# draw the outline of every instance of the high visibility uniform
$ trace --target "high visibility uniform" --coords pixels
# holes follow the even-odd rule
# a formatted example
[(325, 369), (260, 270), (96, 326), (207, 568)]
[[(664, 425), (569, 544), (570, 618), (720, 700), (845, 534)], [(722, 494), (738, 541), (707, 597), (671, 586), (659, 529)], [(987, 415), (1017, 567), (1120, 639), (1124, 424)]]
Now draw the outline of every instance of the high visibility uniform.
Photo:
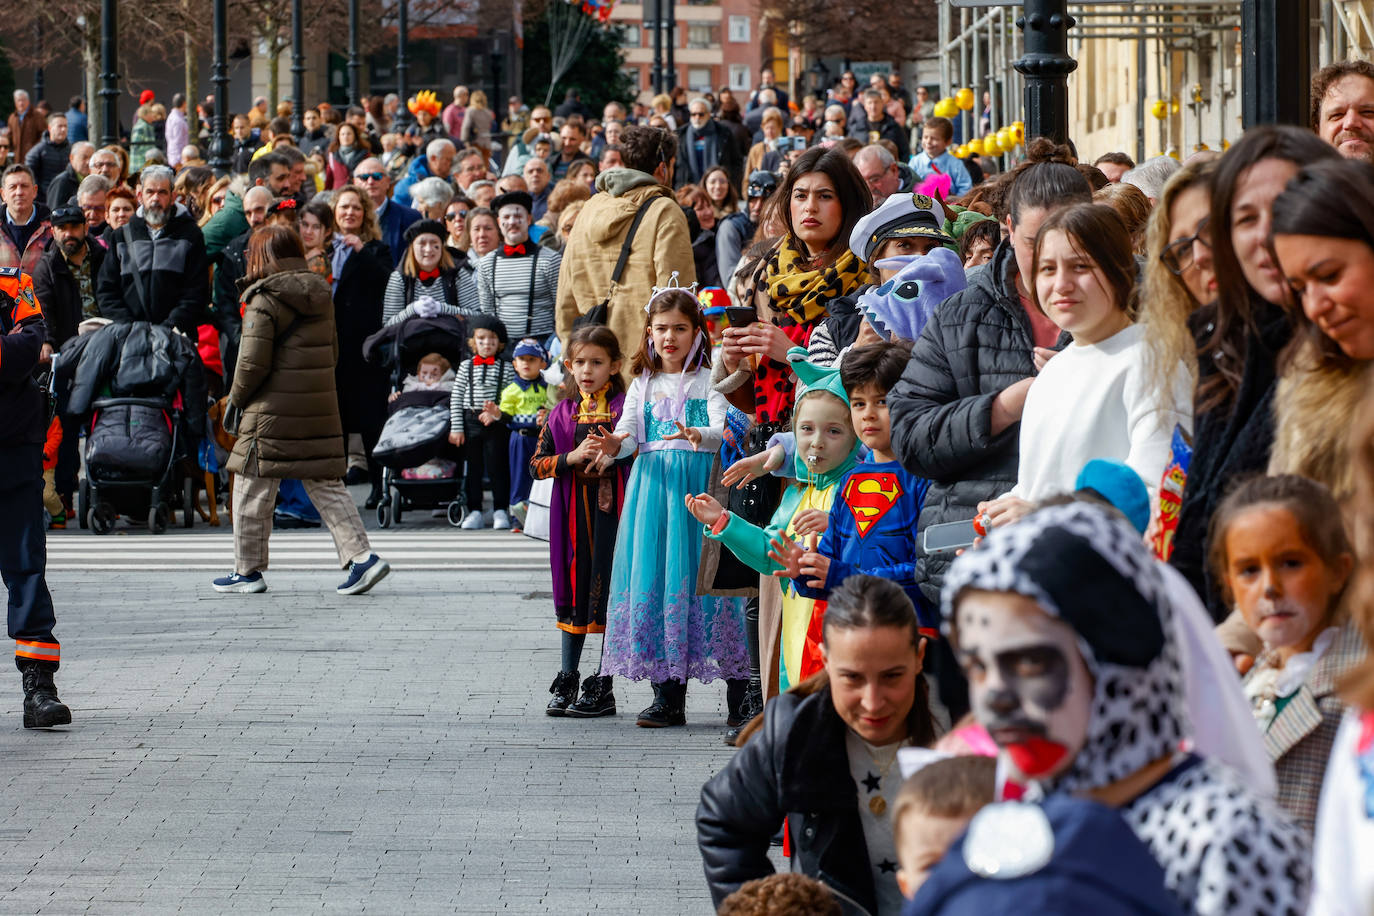
[(36, 299), (30, 277), (16, 268), (0, 268), (0, 520), (0, 575), (8, 591), (8, 633), (16, 642), (16, 664), (20, 666), (37, 661), (41, 667), (58, 668), (61, 648), (53, 634), (55, 619), (52, 601), (45, 581), (46, 537), (42, 513), (42, 448), (46, 416), (42, 395), (33, 380), (33, 372), (40, 359), (45, 333), (41, 308)]

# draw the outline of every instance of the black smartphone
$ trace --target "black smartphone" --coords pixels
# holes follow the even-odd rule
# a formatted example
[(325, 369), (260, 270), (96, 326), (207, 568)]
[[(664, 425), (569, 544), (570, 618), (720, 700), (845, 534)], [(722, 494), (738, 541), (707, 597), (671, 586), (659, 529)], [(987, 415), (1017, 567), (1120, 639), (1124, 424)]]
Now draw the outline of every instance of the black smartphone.
[(747, 306), (733, 306), (726, 306), (726, 316), (730, 327), (737, 328), (747, 327), (758, 319), (754, 308)]
[(925, 529), (923, 537), (923, 549), (927, 555), (949, 553), (972, 546), (979, 533), (975, 526), (976, 519), (957, 522), (931, 525)]

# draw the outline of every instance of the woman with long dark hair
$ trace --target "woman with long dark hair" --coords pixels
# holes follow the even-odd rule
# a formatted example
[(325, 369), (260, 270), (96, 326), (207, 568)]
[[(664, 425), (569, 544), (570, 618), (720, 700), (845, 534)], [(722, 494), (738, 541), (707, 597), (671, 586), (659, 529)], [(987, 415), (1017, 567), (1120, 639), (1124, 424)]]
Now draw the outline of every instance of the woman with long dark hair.
[(739, 753), (703, 787), (697, 815), (698, 841), (712, 895), (716, 905), (745, 882), (773, 873), (768, 855), (770, 840), (782, 821), (792, 843), (792, 869), (820, 880), (857, 912), (894, 915), (902, 909), (902, 897), (896, 881), (896, 855), (888, 812), (902, 780), (895, 761), (902, 746), (930, 746), (936, 736), (922, 669), (927, 641), (919, 635), (915, 608), (901, 587), (888, 579), (856, 574), (830, 593), (823, 625), (823, 670), (768, 704), (756, 731), (746, 730)]
[(362, 343), (383, 326), (383, 298), (392, 268), (390, 250), (383, 238), (369, 194), (350, 184), (336, 191), (333, 202), (336, 230), (333, 237), (332, 266), (335, 314), (339, 343), (337, 374), (339, 400), (345, 434), (360, 434), (367, 455), (372, 488), (364, 507), (374, 509), (381, 499), (381, 470), (370, 456), (386, 418), (387, 375), (384, 369), (363, 359)]
[(235, 567), (230, 575), (213, 580), (214, 590), (226, 593), (255, 593), (267, 590), (263, 574), (268, 565), (268, 547), (278, 486), (282, 479), (299, 479), (333, 537), (341, 566), (350, 572), (337, 591), (347, 595), (364, 593), (389, 573), (389, 565), (372, 552), (358, 511), (342, 482), (346, 462), (333, 365), (339, 354), (329, 284), (307, 266), (303, 243), (295, 230), (282, 226), (266, 226), (251, 236), (247, 253), (247, 287), (242, 295), (245, 312), (238, 362), (228, 401), (242, 412), (237, 441), (227, 467), (235, 474), (233, 500)]
[(1333, 148), (1305, 129), (1264, 125), (1250, 130), (1220, 160), (1213, 183), (1207, 230), (1218, 287), (1216, 304), (1195, 318), (1203, 339), (1198, 354), (1198, 384), (1195, 399), (1194, 444), (1170, 562), (1191, 582), (1218, 621), (1229, 613), (1206, 567), (1204, 546), (1209, 519), (1232, 480), (1266, 469), (1275, 435), (1273, 409), (1279, 354), (1292, 339), (1291, 292), (1272, 255), (1269, 241), (1274, 201), (1304, 164), (1338, 157)]
[(1275, 408), (1276, 437), (1270, 460), (1270, 474), (1298, 473), (1325, 484), (1340, 503), (1347, 503), (1354, 494), (1354, 465), (1347, 425), (1365, 395), (1371, 362), (1374, 358), (1374, 166), (1361, 160), (1331, 159), (1304, 167), (1274, 203), (1273, 247), (1283, 273), (1295, 296), (1295, 338), (1283, 355)]
[[(742, 409), (751, 408), (755, 418), (744, 450), (750, 455), (762, 451), (772, 434), (788, 430), (795, 398), (795, 384), (786, 353), (793, 346), (807, 347), (812, 332), (827, 318), (830, 301), (853, 293), (866, 281), (868, 270), (862, 259), (849, 250), (849, 239), (855, 224), (872, 209), (872, 194), (857, 168), (841, 150), (814, 148), (799, 155), (776, 194), (784, 232), (756, 268), (750, 284), (754, 292), (751, 303), (759, 319), (745, 327), (724, 330), (720, 389), (738, 393), (731, 400)], [(774, 577), (754, 577), (760, 589), (757, 627), (750, 607), (749, 624), (751, 665), (759, 674), (752, 676), (747, 712), (758, 713), (763, 695), (776, 694), (778, 646), (781, 624), (781, 593)], [(766, 524), (781, 494), (772, 480), (763, 480), (746, 497), (732, 497), (729, 508), (751, 523)], [(717, 586), (725, 584), (718, 574)]]

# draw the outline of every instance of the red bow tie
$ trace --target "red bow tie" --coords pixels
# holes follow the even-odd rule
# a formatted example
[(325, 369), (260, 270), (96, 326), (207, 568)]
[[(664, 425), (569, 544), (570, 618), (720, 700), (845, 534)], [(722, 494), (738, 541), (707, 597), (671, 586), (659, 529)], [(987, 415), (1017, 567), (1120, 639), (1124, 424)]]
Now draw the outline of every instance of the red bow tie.
[(526, 255), (528, 252), (525, 243), (513, 246), (509, 245), (503, 245), (504, 255), (508, 257), (519, 255)]
[(438, 269), (430, 271), (419, 270), (418, 278), (420, 282), (427, 283), (440, 278), (442, 270)]
[(473, 364), (477, 366), (490, 365), (494, 365), (496, 360), (495, 356), (484, 357), (478, 356), (473, 356)]

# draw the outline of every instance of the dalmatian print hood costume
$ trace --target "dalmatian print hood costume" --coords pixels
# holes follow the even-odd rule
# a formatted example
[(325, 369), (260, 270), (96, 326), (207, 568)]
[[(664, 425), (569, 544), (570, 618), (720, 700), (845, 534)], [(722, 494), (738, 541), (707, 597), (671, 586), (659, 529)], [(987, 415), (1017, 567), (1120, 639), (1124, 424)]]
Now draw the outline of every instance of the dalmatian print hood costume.
[[(1099, 506), (1076, 503), (1043, 509), (1013, 525), (996, 529), (979, 549), (967, 552), (950, 567), (942, 597), (946, 635), (953, 637), (954, 608), (961, 593), (968, 589), (1021, 594), (1074, 629), (1081, 655), (1095, 683), (1087, 740), (1071, 764), (1054, 778), (1032, 786), (1028, 798), (1053, 793), (1079, 794), (1121, 779), (1175, 752), (1189, 730), (1179, 649), (1173, 637), (1172, 614), (1161, 573), (1135, 531)], [(1122, 813), (1164, 868), (1167, 886), (1186, 911), (1201, 914), (1303, 914), (1311, 880), (1306, 837), (1277, 806), (1254, 795), (1232, 770), (1216, 762), (1184, 757), (1173, 772), (1122, 809)]]

